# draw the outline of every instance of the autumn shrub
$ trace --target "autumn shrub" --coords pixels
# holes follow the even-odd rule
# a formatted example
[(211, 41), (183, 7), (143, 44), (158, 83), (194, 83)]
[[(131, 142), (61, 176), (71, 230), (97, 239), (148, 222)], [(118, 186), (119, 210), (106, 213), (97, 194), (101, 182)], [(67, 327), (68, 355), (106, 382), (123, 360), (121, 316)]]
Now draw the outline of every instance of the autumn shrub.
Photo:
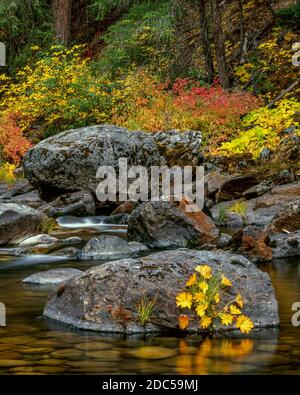
[(16, 168), (16, 166), (7, 162), (4, 162), (0, 164), (0, 182), (3, 182), (8, 184), (12, 184), (16, 181), (16, 177), (15, 176), (14, 171)]
[(195, 271), (187, 281), (186, 286), (184, 291), (179, 293), (176, 298), (176, 303), (178, 308), (185, 309), (188, 313), (179, 315), (179, 328), (186, 329), (192, 320), (197, 320), (200, 329), (211, 331), (218, 327), (233, 325), (243, 333), (249, 333), (253, 328), (253, 324), (249, 317), (242, 314), (242, 310), (244, 306), (244, 301), (239, 292), (234, 298), (231, 289), (228, 294), (228, 289), (233, 287), (232, 281), (222, 274), (223, 273), (214, 275), (210, 266), (206, 265), (200, 265), (195, 268)]
[[(7, 79), (3, 81), (1, 90), (3, 95), (0, 107), (0, 114), (3, 118), (8, 114), (19, 114), (17, 125), (28, 137), (43, 138), (67, 128), (85, 126), (105, 122), (111, 119), (110, 83), (103, 76), (99, 76), (94, 73), (90, 60), (81, 56), (83, 46), (74, 46), (69, 49), (59, 46), (53, 46), (50, 52), (39, 54), (39, 60), (26, 66), (19, 71), (14, 79)], [(32, 51), (39, 51), (35, 46)]]
[(0, 119), (0, 150), (2, 159), (3, 159), (12, 163), (17, 164), (29, 148), (31, 144), (28, 139), (24, 137), (21, 129), (18, 125), (20, 118), (17, 113), (8, 113)]
[(274, 108), (261, 107), (251, 112), (245, 116), (242, 122), (240, 131), (238, 136), (231, 141), (223, 143), (220, 150), (223, 153), (229, 155), (233, 154), (252, 153), (254, 158), (257, 158), (264, 147), (275, 149), (282, 139), (280, 132), (292, 125), (299, 126), (299, 123), (294, 120), (294, 115), (300, 111), (300, 102), (293, 98), (288, 99), (283, 99), (276, 104)]
[[(248, 90), (254, 93), (262, 96), (266, 103), (269, 102), (300, 77), (300, 71), (299, 67), (295, 67), (292, 62), (292, 57), (294, 53), (293, 48), (293, 44), (300, 40), (300, 37), (292, 30), (287, 30), (277, 26), (263, 39), (255, 50), (249, 52), (245, 63), (236, 65), (234, 71), (239, 83)], [(294, 89), (285, 97), (300, 95), (300, 87)]]
[(223, 90), (217, 83), (210, 87), (202, 86), (196, 81), (185, 79), (178, 79), (173, 84), (169, 81), (162, 83), (156, 78), (145, 70), (129, 73), (123, 83), (123, 90), (114, 90), (114, 110), (113, 121), (130, 129), (141, 129), (149, 131), (155, 131), (173, 129), (182, 130), (202, 130), (210, 140), (210, 144), (226, 141), (240, 123), (240, 117), (257, 106), (259, 102), (255, 97), (248, 93), (236, 91), (232, 92)]

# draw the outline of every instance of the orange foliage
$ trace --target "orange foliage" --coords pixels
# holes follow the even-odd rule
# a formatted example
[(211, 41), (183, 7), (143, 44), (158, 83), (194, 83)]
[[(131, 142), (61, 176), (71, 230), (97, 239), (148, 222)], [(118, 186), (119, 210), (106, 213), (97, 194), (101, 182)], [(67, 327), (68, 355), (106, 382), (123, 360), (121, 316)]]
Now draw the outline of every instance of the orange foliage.
[(124, 90), (115, 92), (115, 107), (113, 119), (114, 123), (133, 129), (139, 129), (153, 131), (176, 129), (181, 130), (200, 130), (212, 135), (220, 142), (227, 140), (240, 122), (240, 117), (259, 105), (259, 100), (249, 93), (234, 91), (230, 92), (222, 89), (216, 80), (214, 85), (210, 87), (201, 86), (197, 81), (185, 79), (179, 79), (172, 83), (168, 81), (161, 85), (155, 78), (145, 71), (141, 71), (128, 76), (124, 82)]
[(0, 119), (0, 142), (1, 152), (3, 159), (13, 163), (18, 164), (20, 160), (30, 147), (31, 143), (23, 135), (21, 129), (17, 124), (19, 116), (15, 114), (10, 114)]

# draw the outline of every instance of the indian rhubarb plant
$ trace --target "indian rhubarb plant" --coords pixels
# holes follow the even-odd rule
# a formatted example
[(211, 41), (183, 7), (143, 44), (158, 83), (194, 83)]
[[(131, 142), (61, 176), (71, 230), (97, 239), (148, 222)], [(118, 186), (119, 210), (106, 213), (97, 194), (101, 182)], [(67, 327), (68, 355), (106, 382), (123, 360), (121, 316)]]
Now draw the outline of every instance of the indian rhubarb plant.
[(244, 301), (239, 292), (235, 297), (228, 302), (224, 302), (224, 297), (228, 293), (228, 289), (233, 286), (231, 280), (227, 278), (224, 274), (218, 274), (214, 275), (210, 266), (206, 265), (200, 265), (195, 268), (195, 272), (191, 276), (186, 283), (185, 290), (179, 293), (176, 298), (177, 307), (191, 312), (194, 314), (181, 314), (179, 317), (179, 327), (183, 330), (188, 328), (190, 321), (195, 319), (199, 320), (199, 325), (202, 330), (213, 331), (215, 323), (218, 323), (224, 326), (233, 325), (243, 333), (248, 334), (253, 328), (253, 324), (250, 318), (242, 313), (244, 306)]

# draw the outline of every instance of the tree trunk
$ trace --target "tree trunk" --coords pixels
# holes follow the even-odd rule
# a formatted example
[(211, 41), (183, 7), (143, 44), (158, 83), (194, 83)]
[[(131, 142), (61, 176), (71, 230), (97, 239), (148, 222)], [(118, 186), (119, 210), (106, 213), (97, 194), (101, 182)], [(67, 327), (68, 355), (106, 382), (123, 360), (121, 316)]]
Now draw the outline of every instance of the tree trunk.
[(225, 43), (224, 34), (222, 26), (222, 22), (218, 2), (217, 0), (211, 0), (212, 13), (213, 33), (213, 38), (215, 46), (217, 64), (218, 68), (220, 83), (223, 88), (228, 89), (230, 85), (229, 80), (228, 66), (227, 64), (225, 52)]
[(209, 37), (209, 28), (207, 10), (206, 4), (205, 0), (198, 0), (198, 5), (200, 21), (200, 36), (202, 48), (203, 53), (205, 61), (205, 69), (209, 83), (213, 82), (214, 73), (213, 60), (211, 44)]
[(66, 45), (68, 42), (70, 34), (71, 14), (72, 0), (52, 0), (52, 4), (54, 13), (55, 25), (56, 38), (61, 42)]
[(240, 45), (242, 56), (243, 54), (243, 50), (245, 38), (244, 23), (243, 7), (242, 0), (237, 0), (238, 2), (239, 14), (240, 32)]

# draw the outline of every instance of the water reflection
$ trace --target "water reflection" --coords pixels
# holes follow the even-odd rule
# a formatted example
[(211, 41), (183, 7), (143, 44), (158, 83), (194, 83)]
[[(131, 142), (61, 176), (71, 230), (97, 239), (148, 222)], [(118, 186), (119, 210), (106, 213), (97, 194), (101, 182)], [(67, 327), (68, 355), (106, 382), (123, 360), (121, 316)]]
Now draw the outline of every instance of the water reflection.
[[(60, 267), (74, 267), (83, 270), (98, 262), (83, 262), (73, 261), (45, 262), (33, 266), (23, 266), (10, 270), (0, 270), (0, 301), (6, 304), (7, 312), (7, 327), (0, 328), (0, 374), (75, 374), (79, 373), (110, 374), (116, 373), (131, 374), (285, 374), (300, 374), (300, 329), (291, 326), (291, 305), (296, 301), (300, 301), (299, 260), (277, 261), (263, 267), (271, 275), (279, 303), (281, 323), (281, 328), (253, 332), (246, 337), (236, 333), (204, 338), (193, 336), (182, 338), (160, 336), (128, 337), (77, 331), (43, 319), (41, 314), (48, 295), (48, 290), (23, 286), (22, 279), (35, 272)], [(2, 256), (1, 267), (7, 264)], [(10, 256), (10, 264), (15, 261)]]

